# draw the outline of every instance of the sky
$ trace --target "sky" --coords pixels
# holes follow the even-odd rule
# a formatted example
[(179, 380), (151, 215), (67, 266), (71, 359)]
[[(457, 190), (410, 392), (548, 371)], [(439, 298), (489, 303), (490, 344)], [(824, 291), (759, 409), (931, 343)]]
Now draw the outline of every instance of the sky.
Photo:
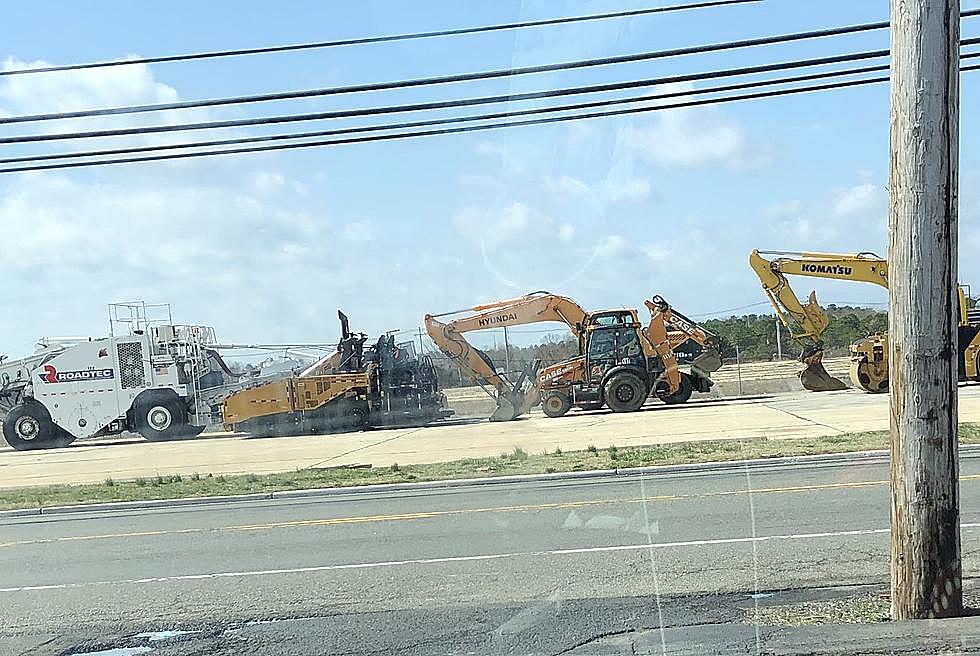
[[(571, 296), (586, 308), (637, 307), (655, 293), (696, 319), (770, 310), (747, 260), (751, 248), (887, 254), (888, 90), (882, 85), (573, 122), (387, 142), (86, 169), (0, 175), (0, 253), (5, 280), (0, 353), (25, 355), (39, 336), (105, 334), (107, 303), (137, 299), (171, 304), (177, 321), (213, 325), (222, 342), (326, 342), (337, 338), (336, 309), (342, 308), (359, 331), (415, 330), (424, 316), (543, 289)], [(886, 20), (888, 2), (766, 0), (755, 4), (494, 33), (276, 54), (0, 78), (0, 116), (210, 98), (404, 79), (610, 56)], [(0, 27), (0, 66), (6, 69), (463, 27), (674, 4), (676, 0), (543, 0), (292, 2), (287, 7), (248, 0), (76, 3), (10, 4)], [(819, 40), (568, 71), (276, 103), (0, 126), (0, 136), (225, 119), (439, 100), (665, 76), (888, 47), (886, 30)], [(961, 116), (960, 280), (980, 286), (980, 72), (963, 74)], [(176, 142), (186, 136), (174, 134), (4, 147), (5, 156)], [(800, 297), (815, 288), (822, 303), (883, 304), (886, 294), (874, 286), (795, 279)], [(309, 124), (193, 133), (194, 138), (216, 138), (351, 126), (363, 118)], [(980, 35), (980, 17), (963, 20), (963, 38)], [(435, 110), (421, 118), (460, 115), (467, 110)], [(687, 91), (691, 86), (667, 85), (661, 91)], [(509, 104), (519, 110), (548, 102)]]

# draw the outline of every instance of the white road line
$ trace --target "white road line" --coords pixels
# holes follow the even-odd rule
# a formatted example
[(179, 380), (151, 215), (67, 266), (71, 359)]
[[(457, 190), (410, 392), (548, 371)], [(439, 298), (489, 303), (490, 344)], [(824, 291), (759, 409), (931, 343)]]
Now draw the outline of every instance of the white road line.
[[(498, 560), (512, 558), (542, 557), (598, 553), (633, 551), (647, 549), (660, 549), (792, 540), (805, 540), (890, 533), (890, 528), (830, 532), (808, 533), (767, 536), (683, 541), (666, 543), (638, 544), (525, 552), (515, 552), (494, 554), (373, 562), (303, 567), (297, 568), (208, 573), (119, 580), (69, 583), (0, 588), (0, 593), (11, 593), (31, 591), (59, 590), (109, 585), (133, 585), (241, 577), (249, 577), (333, 571), (369, 569), (403, 566)], [(980, 523), (961, 524), (961, 528), (979, 528)]]

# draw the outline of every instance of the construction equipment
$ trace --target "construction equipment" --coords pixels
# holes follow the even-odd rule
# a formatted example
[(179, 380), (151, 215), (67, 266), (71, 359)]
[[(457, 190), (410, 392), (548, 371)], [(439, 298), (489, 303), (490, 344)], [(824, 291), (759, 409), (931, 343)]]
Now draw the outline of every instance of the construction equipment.
[[(644, 302), (652, 317), (644, 330), (634, 309), (611, 310), (592, 313), (586, 317), (580, 339), (581, 349), (578, 357), (542, 369), (538, 374), (536, 388), (540, 394), (543, 412), (550, 417), (561, 417), (572, 407), (594, 409), (608, 406), (613, 412), (630, 412), (639, 410), (651, 393), (668, 405), (686, 403), (693, 391), (708, 392), (713, 384), (708, 375), (722, 366), (720, 358), (709, 342), (711, 335), (688, 318), (676, 311), (659, 295)], [(701, 355), (691, 358), (691, 373), (680, 372), (674, 346), (688, 342), (699, 344), (703, 349)]]
[(224, 399), (224, 424), (230, 430), (247, 432), (258, 436), (316, 434), (359, 429), (371, 426), (407, 424), (423, 424), (453, 415), (453, 411), (445, 408), (446, 400), (439, 388), (434, 367), (427, 356), (417, 354), (413, 342), (396, 344), (394, 335), (382, 335), (373, 346), (366, 348), (367, 335), (350, 333), (347, 315), (338, 311), (342, 335), (336, 352), (319, 360), (297, 375), (249, 387), (231, 394)]
[[(824, 347), (821, 337), (830, 320), (817, 301), (815, 292), (811, 292), (806, 304), (801, 303), (785, 276), (795, 275), (872, 283), (888, 289), (888, 269), (886, 260), (872, 253), (840, 254), (753, 250), (749, 258), (750, 265), (759, 277), (763, 287), (780, 320), (790, 331), (792, 337), (804, 345), (800, 359), (806, 366), (800, 375), (803, 388), (813, 391), (827, 391), (847, 388), (843, 382), (829, 375), (821, 363)], [(849, 346), (850, 358), (849, 375), (854, 386), (871, 393), (885, 392), (888, 388), (888, 351), (887, 334), (879, 333), (857, 341)], [(966, 289), (959, 285), (958, 355), (960, 380), (980, 380), (980, 312), (968, 309)], [(770, 260), (762, 256), (777, 256)]]
[[(515, 298), (425, 317), (426, 330), (440, 350), (476, 379), (492, 387), (497, 406), (490, 421), (509, 421), (526, 412), (541, 400), (541, 384), (547, 382), (551, 391), (563, 390), (574, 403), (583, 407), (601, 407), (605, 402), (604, 391), (588, 400), (582, 394), (575, 398), (571, 388), (593, 379), (581, 369), (590, 348), (591, 333), (601, 334), (604, 340), (614, 333), (597, 330), (603, 327), (633, 326), (634, 334), (640, 325), (635, 309), (617, 309), (588, 313), (576, 302), (566, 297), (542, 291)], [(550, 321), (565, 323), (578, 339), (579, 357), (545, 369), (549, 377), (545, 378), (538, 374), (537, 363), (517, 375), (516, 380), (511, 381), (507, 372), (498, 372), (489, 356), (469, 343), (463, 335), (472, 331)], [(654, 297), (663, 306), (657, 318), (664, 331), (664, 339), (656, 342), (666, 356), (673, 358), (672, 346), (686, 345), (693, 372), (682, 375), (676, 371), (676, 358), (672, 369), (677, 375), (663, 378), (668, 387), (659, 386), (663, 398), (673, 398), (689, 381), (691, 390), (708, 391), (712, 383), (707, 375), (722, 365), (715, 350), (706, 347), (710, 336), (683, 315), (672, 311), (663, 299)], [(645, 338), (637, 343), (643, 352), (659, 359), (654, 345)], [(465, 312), (477, 313), (445, 323), (437, 319)], [(700, 344), (704, 352), (695, 353), (690, 344)], [(660, 375), (666, 374), (669, 368), (664, 364)], [(647, 385), (643, 400), (653, 387)]]
[[(2, 425), (5, 439), (14, 449), (25, 450), (65, 447), (78, 438), (132, 431), (153, 442), (196, 437), (205, 427), (210, 409), (197, 404), (198, 395), (211, 386), (222, 384), (234, 376), (210, 345), (215, 342), (213, 329), (201, 325), (173, 325), (169, 305), (151, 306), (139, 303), (110, 304), (110, 336), (98, 338), (46, 338), (39, 341), (36, 353), (20, 359), (0, 361), (0, 405), (7, 413)], [(116, 336), (121, 323), (129, 326), (129, 335)], [(149, 313), (163, 309), (164, 319), (153, 319)]]

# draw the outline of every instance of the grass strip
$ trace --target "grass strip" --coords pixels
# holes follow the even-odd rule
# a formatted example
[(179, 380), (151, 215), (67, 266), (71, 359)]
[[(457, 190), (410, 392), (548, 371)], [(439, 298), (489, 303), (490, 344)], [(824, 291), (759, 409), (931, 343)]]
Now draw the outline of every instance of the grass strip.
[[(646, 466), (696, 463), (850, 452), (888, 448), (889, 431), (873, 431), (814, 438), (790, 439), (711, 440), (642, 447), (590, 447), (580, 451), (563, 451), (559, 448), (550, 453), (532, 454), (519, 447), (495, 457), (456, 460), (450, 462), (367, 468), (306, 469), (282, 473), (228, 475), (207, 473), (163, 475), (126, 481), (107, 480), (97, 484), (61, 485), (0, 489), (0, 509), (32, 508), (106, 502), (186, 498), (390, 483), (399, 483), (524, 474), (607, 470)], [(960, 444), (980, 444), (980, 424), (960, 424)]]

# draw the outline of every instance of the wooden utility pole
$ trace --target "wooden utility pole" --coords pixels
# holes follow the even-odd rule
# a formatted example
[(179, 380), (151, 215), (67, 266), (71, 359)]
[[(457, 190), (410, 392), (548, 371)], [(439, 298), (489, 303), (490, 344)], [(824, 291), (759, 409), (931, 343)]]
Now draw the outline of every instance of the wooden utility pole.
[(957, 436), (957, 345), (956, 320), (959, 84), (959, 0), (891, 0), (891, 129), (889, 283), (889, 334), (891, 469), (891, 612), (894, 620), (954, 616), (962, 613)]

